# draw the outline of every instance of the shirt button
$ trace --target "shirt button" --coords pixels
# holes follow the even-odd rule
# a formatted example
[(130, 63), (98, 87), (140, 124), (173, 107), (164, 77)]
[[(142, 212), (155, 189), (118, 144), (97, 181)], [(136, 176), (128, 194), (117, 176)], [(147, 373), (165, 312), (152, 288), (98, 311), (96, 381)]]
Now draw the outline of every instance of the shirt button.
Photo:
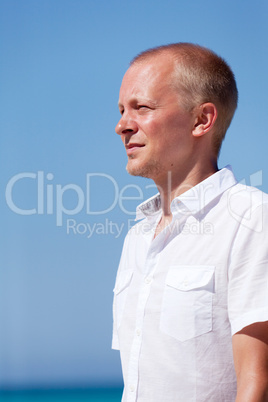
[(137, 336), (140, 336), (141, 332), (140, 329), (137, 329), (136, 332)]
[(133, 385), (130, 386), (130, 391), (133, 392), (134, 392), (135, 389)]
[(151, 283), (152, 279), (151, 277), (147, 277), (146, 279), (145, 277), (145, 283), (147, 284)]
[(188, 278), (185, 278), (182, 282), (183, 287), (187, 287), (189, 282), (188, 283)]

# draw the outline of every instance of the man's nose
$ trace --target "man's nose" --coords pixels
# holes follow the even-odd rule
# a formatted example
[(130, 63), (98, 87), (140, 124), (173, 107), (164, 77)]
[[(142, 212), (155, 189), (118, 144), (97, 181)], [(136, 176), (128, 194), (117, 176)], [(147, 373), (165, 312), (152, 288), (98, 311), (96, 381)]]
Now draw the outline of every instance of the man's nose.
[(118, 123), (115, 128), (115, 130), (118, 135), (130, 134), (135, 134), (138, 130), (138, 126), (136, 122), (129, 116), (128, 116), (124, 113)]

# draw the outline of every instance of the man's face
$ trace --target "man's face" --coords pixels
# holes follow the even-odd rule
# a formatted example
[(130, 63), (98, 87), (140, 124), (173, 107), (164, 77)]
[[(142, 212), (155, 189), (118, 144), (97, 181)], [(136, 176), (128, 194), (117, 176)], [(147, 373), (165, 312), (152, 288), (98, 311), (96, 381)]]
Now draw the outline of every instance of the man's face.
[(127, 170), (130, 174), (151, 178), (156, 181), (166, 177), (168, 171), (175, 172), (183, 168), (191, 156), (193, 145), (193, 139), (192, 132), (194, 124), (193, 115), (182, 107), (178, 92), (171, 85), (171, 78), (173, 70), (173, 62), (167, 62), (165, 57), (159, 56), (148, 61), (132, 65), (126, 73), (123, 79), (119, 96), (119, 107), (121, 118), (116, 127), (116, 131), (121, 137), (126, 149), (128, 158)]

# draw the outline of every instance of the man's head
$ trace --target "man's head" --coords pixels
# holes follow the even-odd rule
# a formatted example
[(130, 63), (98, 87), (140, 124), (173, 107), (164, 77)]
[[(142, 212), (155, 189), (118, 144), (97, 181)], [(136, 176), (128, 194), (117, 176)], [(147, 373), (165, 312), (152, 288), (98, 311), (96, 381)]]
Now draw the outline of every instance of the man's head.
[[(116, 128), (117, 133), (121, 135), (127, 149), (129, 159), (128, 168), (129, 173), (153, 178), (159, 170), (167, 171), (168, 165), (165, 154), (170, 161), (170, 168), (177, 161), (189, 160), (193, 157), (197, 147), (205, 149), (209, 143), (213, 154), (217, 159), (222, 141), (229, 126), (237, 105), (237, 90), (234, 75), (225, 61), (208, 49), (193, 44), (179, 43), (151, 49), (140, 54), (134, 58), (123, 80), (120, 92), (119, 106), (122, 117)], [(145, 155), (143, 148), (147, 147)], [(206, 133), (206, 140), (202, 139)]]
[(215, 124), (215, 134), (213, 140), (215, 148), (218, 154), (227, 130), (230, 124), (237, 106), (238, 98), (238, 93), (234, 74), (226, 62), (220, 57), (210, 50), (201, 46), (189, 43), (177, 43), (158, 47), (150, 49), (139, 54), (131, 61), (131, 65), (144, 62), (161, 54), (171, 54), (175, 62), (174, 71), (172, 79), (174, 87), (177, 89), (180, 96), (183, 100), (183, 104), (187, 110), (191, 110), (196, 106), (203, 103), (210, 102), (214, 103), (218, 111), (217, 121)]

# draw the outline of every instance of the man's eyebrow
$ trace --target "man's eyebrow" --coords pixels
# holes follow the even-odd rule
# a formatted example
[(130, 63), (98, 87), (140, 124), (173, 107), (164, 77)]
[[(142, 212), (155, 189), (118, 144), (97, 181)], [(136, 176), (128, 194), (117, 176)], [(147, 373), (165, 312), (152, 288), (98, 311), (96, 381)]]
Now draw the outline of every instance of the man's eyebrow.
[[(142, 103), (144, 102), (149, 104), (153, 106), (151, 107), (156, 107), (158, 103), (155, 101), (151, 99), (143, 97), (139, 98), (138, 97), (134, 97), (129, 100), (130, 105), (131, 104), (137, 104)], [(118, 107), (120, 108), (124, 108), (124, 106), (119, 100), (118, 102)]]

